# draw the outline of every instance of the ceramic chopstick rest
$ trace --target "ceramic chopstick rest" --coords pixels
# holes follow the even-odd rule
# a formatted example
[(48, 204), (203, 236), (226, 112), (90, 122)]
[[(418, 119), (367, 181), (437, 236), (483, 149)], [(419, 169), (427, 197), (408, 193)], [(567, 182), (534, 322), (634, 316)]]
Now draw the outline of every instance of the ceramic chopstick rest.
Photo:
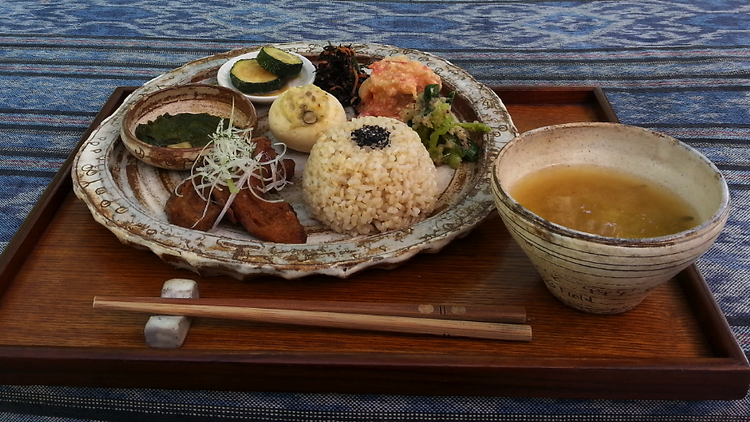
[[(182, 316), (156, 315), (150, 317), (145, 326), (144, 332), (146, 341), (149, 346), (155, 348), (179, 348), (183, 343), (187, 335), (192, 321), (192, 317)], [(161, 294), (161, 298), (199, 298), (199, 293), (197, 283), (193, 280), (187, 279), (170, 279), (164, 283)]]

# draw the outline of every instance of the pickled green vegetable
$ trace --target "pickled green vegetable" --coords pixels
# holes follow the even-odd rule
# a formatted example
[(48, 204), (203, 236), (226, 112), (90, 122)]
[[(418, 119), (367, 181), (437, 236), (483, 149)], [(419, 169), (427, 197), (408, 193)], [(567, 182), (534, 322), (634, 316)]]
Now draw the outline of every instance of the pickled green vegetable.
[(422, 94), (418, 97), (415, 107), (406, 112), (405, 119), (408, 123), (420, 136), (433, 161), (437, 165), (446, 164), (455, 169), (459, 167), (462, 162), (476, 162), (480, 155), (480, 147), (470, 137), (469, 132), (489, 132), (491, 127), (479, 122), (458, 122), (452, 111), (453, 93), (446, 97), (440, 96), (438, 84), (431, 84), (426, 87)]
[(210, 135), (214, 133), (221, 122), (222, 118), (205, 113), (183, 113), (172, 115), (167, 113), (158, 117), (154, 120), (147, 123), (138, 125), (135, 132), (137, 138), (146, 143), (161, 147), (191, 148), (198, 147), (203, 147), (211, 140)]

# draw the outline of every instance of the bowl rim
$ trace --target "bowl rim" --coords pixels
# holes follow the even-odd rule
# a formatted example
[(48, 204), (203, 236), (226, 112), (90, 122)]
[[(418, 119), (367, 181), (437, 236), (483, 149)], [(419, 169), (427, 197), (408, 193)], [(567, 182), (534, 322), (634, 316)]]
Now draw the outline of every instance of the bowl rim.
[[(705, 231), (727, 219), (730, 208), (730, 195), (726, 180), (721, 172), (712, 161), (699, 151), (686, 143), (660, 132), (638, 126), (612, 122), (579, 122), (552, 125), (536, 128), (519, 134), (503, 146), (495, 158), (492, 167), (492, 180), (493, 192), (496, 197), (513, 212), (518, 213), (524, 218), (542, 226), (553, 234), (558, 236), (583, 240), (606, 245), (619, 246), (626, 242), (630, 247), (658, 247), (674, 244), (676, 240), (688, 237), (696, 237), (690, 234)], [(661, 138), (669, 141), (693, 154), (717, 175), (721, 192), (721, 202), (713, 215), (706, 219), (699, 225), (687, 230), (662, 236), (642, 238), (621, 238), (598, 235), (573, 229), (544, 219), (521, 205), (504, 189), (500, 183), (498, 174), (500, 162), (509, 150), (520, 143), (526, 138), (548, 132), (571, 129), (602, 128), (615, 128), (623, 128), (632, 132), (640, 132), (656, 138)]]
[(141, 147), (154, 151), (168, 151), (183, 154), (198, 153), (209, 150), (214, 146), (211, 143), (205, 146), (186, 148), (172, 148), (150, 144), (141, 140), (136, 136), (134, 130), (125, 123), (132, 119), (137, 110), (146, 102), (151, 99), (166, 92), (194, 88), (211, 88), (232, 96), (235, 100), (239, 100), (247, 104), (253, 112), (252, 120), (253, 126), (257, 126), (258, 115), (254, 104), (246, 97), (237, 91), (218, 85), (212, 85), (196, 83), (185, 84), (166, 87), (144, 95), (131, 104), (124, 113), (121, 128), (122, 133), (121, 137), (124, 144), (126, 144), (124, 134), (128, 135), (128, 141), (133, 141)]

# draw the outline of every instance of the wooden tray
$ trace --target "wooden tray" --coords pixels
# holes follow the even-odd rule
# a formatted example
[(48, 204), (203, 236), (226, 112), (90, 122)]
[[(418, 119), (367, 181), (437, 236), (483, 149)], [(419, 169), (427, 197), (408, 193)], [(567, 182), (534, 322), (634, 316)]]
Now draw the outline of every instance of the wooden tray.
[[(72, 194), (69, 158), (0, 258), (0, 383), (112, 387), (445, 395), (527, 396), (572, 398), (737, 399), (744, 397), (750, 384), (750, 367), (700, 273), (694, 265), (657, 290), (635, 310), (619, 316), (591, 316), (565, 307), (549, 294), (535, 270), (506, 231), (499, 217), (492, 215), (465, 238), (457, 240), (437, 254), (420, 254), (394, 270), (369, 270), (345, 280), (320, 275), (292, 281), (268, 276), (244, 283), (227, 277), (203, 278), (163, 263), (155, 255), (120, 244), (107, 229), (94, 222), (85, 205)], [(94, 295), (158, 296), (164, 280), (177, 277), (197, 279), (203, 297), (245, 297), (392, 302), (504, 304), (526, 306), (535, 339), (525, 343), (366, 332), (203, 319), (196, 319), (182, 349), (160, 350), (147, 348), (142, 331), (148, 316), (92, 310)], [(596, 88), (509, 88), (496, 88), (520, 131), (555, 123), (617, 119), (602, 91)], [(91, 127), (115, 110), (134, 88), (117, 88)]]

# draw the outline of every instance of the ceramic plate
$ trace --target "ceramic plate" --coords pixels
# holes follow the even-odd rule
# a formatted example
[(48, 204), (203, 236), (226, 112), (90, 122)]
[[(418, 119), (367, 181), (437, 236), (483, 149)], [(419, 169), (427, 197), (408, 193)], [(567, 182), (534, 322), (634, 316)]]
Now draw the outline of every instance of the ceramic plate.
[[(259, 53), (255, 51), (235, 57), (223, 64), (219, 69), (217, 75), (217, 80), (219, 85), (239, 91), (234, 85), (231, 80), (230, 73), (232, 67), (238, 60), (255, 58)], [(298, 76), (287, 81), (286, 87), (300, 86), (313, 83), (315, 78), (315, 67), (307, 58), (299, 54), (291, 52), (301, 58), (303, 62), (303, 67)], [(243, 94), (247, 97), (255, 104), (270, 104), (279, 96), (278, 91), (274, 91), (273, 93), (258, 95)]]
[[(441, 77), (445, 86), (456, 92), (455, 109), (461, 119), (482, 121), (493, 129), (476, 140), (482, 145), (482, 155), (477, 163), (464, 164), (457, 172), (441, 166), (439, 172), (442, 189), (435, 212), (427, 219), (404, 229), (373, 235), (351, 237), (334, 233), (309, 216), (302, 200), (299, 177), (306, 161), (306, 154), (291, 153), (298, 166), (293, 184), (282, 191), (282, 197), (294, 207), (309, 235), (307, 243), (302, 245), (280, 244), (260, 241), (235, 226), (221, 224), (215, 232), (201, 232), (169, 224), (163, 208), (172, 190), (188, 174), (155, 168), (141, 162), (127, 152), (119, 138), (123, 115), (128, 106), (142, 96), (168, 86), (191, 83), (217, 83), (217, 70), (230, 60), (261, 48), (235, 50), (197, 60), (157, 77), (139, 88), (84, 141), (75, 158), (72, 170), (74, 191), (87, 205), (95, 220), (114, 233), (123, 243), (150, 250), (168, 263), (207, 276), (224, 274), (241, 280), (267, 274), (292, 279), (315, 274), (329, 275), (344, 278), (371, 267), (391, 268), (401, 264), (419, 252), (437, 252), (453, 240), (468, 233), (494, 210), (494, 202), (490, 187), (491, 166), (501, 147), (515, 136), (516, 131), (504, 106), (496, 94), (465, 71), (438, 57), (423, 52), (376, 44), (350, 44), (365, 60), (373, 61), (389, 55), (404, 54), (429, 66)], [(312, 58), (316, 57), (327, 43), (289, 43), (278, 47)], [(259, 121), (255, 136), (267, 133), (267, 106), (258, 108)]]

